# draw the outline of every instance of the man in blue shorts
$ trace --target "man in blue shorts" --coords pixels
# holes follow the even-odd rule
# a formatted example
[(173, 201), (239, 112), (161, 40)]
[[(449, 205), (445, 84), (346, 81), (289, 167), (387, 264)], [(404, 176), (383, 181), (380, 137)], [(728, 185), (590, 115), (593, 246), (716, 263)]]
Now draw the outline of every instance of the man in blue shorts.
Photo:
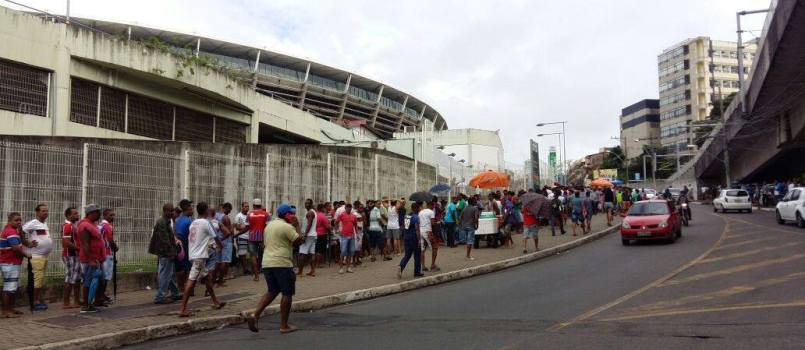
[(302, 243), (305, 238), (299, 234), (291, 223), (295, 221), (295, 209), (287, 204), (281, 204), (277, 210), (277, 218), (268, 223), (264, 232), (264, 250), (262, 264), (262, 269), (268, 290), (258, 303), (256, 310), (251, 315), (245, 316), (249, 329), (253, 332), (258, 332), (257, 322), (265, 309), (281, 292), (282, 296), (280, 306), (280, 333), (285, 334), (298, 330), (295, 326), (289, 325), (288, 321), (292, 303), (292, 297), (295, 293), (296, 275), (293, 270), (293, 261), (292, 261), (294, 246)]
[(581, 226), (582, 234), (585, 234), (585, 227), (584, 223), (585, 219), (584, 210), (584, 202), (580, 195), (580, 191), (575, 191), (573, 197), (570, 201), (571, 207), (571, 220), (573, 224), (573, 236), (577, 236), (576, 231), (576, 226)]

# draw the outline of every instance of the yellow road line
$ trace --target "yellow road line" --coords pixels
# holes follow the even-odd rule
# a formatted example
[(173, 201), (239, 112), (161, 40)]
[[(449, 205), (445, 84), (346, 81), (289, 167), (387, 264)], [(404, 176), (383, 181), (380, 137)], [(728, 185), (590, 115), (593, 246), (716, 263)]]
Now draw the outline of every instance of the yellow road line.
[(749, 240), (732, 243), (719, 246), (713, 251), (717, 251), (721, 250), (740, 246), (748, 244), (757, 243), (773, 239), (775, 237), (767, 237), (765, 238), (753, 239)]
[(674, 307), (679, 307), (686, 304), (705, 301), (732, 296), (737, 294), (744, 293), (766, 287), (791, 281), (805, 277), (805, 272), (798, 272), (779, 277), (771, 278), (747, 285), (735, 286), (721, 290), (703, 294), (684, 297), (674, 300), (657, 302), (634, 308), (630, 310), (625, 310), (621, 317), (639, 315), (648, 312), (655, 312)]
[(621, 321), (664, 316), (670, 316), (692, 314), (729, 311), (749, 310), (758, 309), (776, 308), (799, 307), (805, 307), (805, 300), (799, 300), (786, 303), (762, 304), (746, 304), (728, 305), (719, 307), (692, 309), (685, 309), (658, 311), (658, 312), (642, 314), (638, 315), (622, 316), (603, 319), (600, 321)]
[[(799, 231), (780, 228), (778, 227), (774, 228), (764, 225), (751, 222), (743, 220), (744, 219), (729, 218), (732, 220), (742, 223), (758, 227), (761, 227), (768, 230), (773, 231), (783, 232), (790, 233), (796, 233), (794, 234), (800, 233)], [(786, 226), (781, 226), (784, 227)]]
[(725, 224), (724, 228), (717, 242), (702, 254), (670, 273), (652, 282), (645, 286), (623, 296), (609, 303), (603, 305), (581, 314), (570, 320), (556, 324), (546, 329), (548, 332), (555, 332), (571, 325), (585, 320), (635, 297), (654, 287), (658, 286), (694, 265), (708, 255), (725, 240), (729, 231), (730, 223), (726, 218), (721, 217)]
[(702, 264), (743, 257), (765, 252), (803, 244), (805, 241), (801, 242), (793, 242), (778, 246), (766, 247), (756, 249), (737, 253), (705, 259), (700, 261), (699, 264)]
[(805, 254), (797, 254), (777, 259), (772, 259), (750, 264), (741, 265), (726, 269), (703, 273), (676, 280), (670, 280), (657, 286), (662, 287), (676, 285), (705, 279), (755, 269), (772, 265), (785, 263), (791, 261), (803, 258)]

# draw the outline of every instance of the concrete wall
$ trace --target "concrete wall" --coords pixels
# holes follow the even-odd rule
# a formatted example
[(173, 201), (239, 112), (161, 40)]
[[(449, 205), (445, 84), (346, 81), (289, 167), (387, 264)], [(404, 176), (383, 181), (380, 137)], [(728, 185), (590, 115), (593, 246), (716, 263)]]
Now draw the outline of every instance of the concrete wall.
[(47, 118), (0, 111), (0, 116), (5, 122), (0, 124), (0, 133), (16, 135), (106, 137), (138, 139), (142, 137), (79, 125), (69, 121), (71, 77), (78, 77), (199, 111), (249, 124), (248, 142), (257, 143), (259, 124), (263, 123), (317, 141), (322, 141), (320, 118), (255, 92), (248, 81), (237, 79), (226, 71), (204, 67), (194, 63), (187, 67), (173, 54), (150, 48), (140, 43), (51, 21), (0, 6), (0, 58), (25, 64), (51, 71), (49, 111)]

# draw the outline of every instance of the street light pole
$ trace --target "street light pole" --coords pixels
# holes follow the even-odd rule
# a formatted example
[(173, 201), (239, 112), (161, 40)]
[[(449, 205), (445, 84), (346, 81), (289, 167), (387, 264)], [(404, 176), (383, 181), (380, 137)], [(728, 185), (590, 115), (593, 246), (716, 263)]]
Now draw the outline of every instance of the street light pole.
[(565, 125), (568, 121), (559, 121), (555, 122), (540, 123), (535, 126), (540, 127), (547, 125), (556, 124), (562, 124), (562, 133), (561, 131), (562, 138), (560, 138), (560, 156), (561, 160), (560, 167), (560, 173), (565, 174), (563, 179), (562, 184), (566, 184), (567, 170), (568, 170), (566, 157), (567, 157), (566, 148), (566, 136)]
[[(744, 11), (740, 11), (736, 13), (737, 33), (737, 51), (739, 92), (741, 104), (741, 111), (743, 115), (747, 112), (744, 82), (744, 64), (742, 35), (743, 31), (741, 28), (741, 16), (751, 14), (764, 13), (769, 11), (767, 8), (762, 10)], [(727, 186), (729, 186), (728, 182)]]

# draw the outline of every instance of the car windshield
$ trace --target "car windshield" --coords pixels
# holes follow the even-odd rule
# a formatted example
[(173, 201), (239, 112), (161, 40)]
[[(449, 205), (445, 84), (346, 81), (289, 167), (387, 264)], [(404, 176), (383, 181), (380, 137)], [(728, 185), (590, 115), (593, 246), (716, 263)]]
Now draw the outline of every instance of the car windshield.
[(669, 191), (673, 194), (677, 194), (681, 193), (681, 189), (675, 188), (670, 188)]
[(726, 194), (726, 196), (731, 197), (747, 197), (749, 193), (743, 190), (728, 190)]
[(661, 215), (665, 215), (669, 214), (668, 206), (666, 203), (658, 202), (646, 202), (644, 203), (637, 203), (632, 206), (629, 210), (627, 215), (632, 216), (642, 216)]

